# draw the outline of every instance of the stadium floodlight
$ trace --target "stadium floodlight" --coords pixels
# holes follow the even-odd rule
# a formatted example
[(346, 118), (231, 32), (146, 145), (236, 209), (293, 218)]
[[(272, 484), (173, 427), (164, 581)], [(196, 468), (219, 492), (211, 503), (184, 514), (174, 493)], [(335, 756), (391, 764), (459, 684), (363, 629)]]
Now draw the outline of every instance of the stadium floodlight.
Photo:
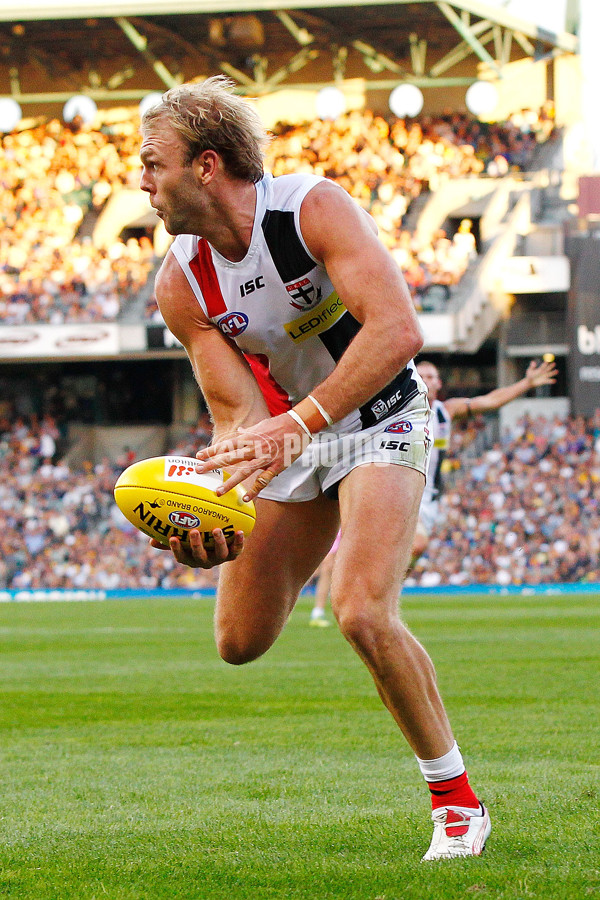
[(498, 92), (494, 84), (487, 81), (476, 81), (467, 89), (465, 100), (468, 110), (474, 115), (478, 117), (490, 114), (497, 106), (499, 97)]
[(413, 117), (419, 114), (423, 107), (424, 99), (422, 92), (416, 85), (409, 83), (403, 83), (394, 88), (391, 93), (389, 99), (389, 106), (393, 113), (400, 118), (409, 117)]
[(321, 89), (317, 94), (315, 100), (317, 115), (320, 119), (335, 120), (346, 111), (346, 98), (343, 92), (338, 88), (332, 86)]
[(66, 123), (72, 122), (76, 117), (80, 117), (85, 124), (91, 124), (96, 116), (97, 108), (95, 101), (90, 97), (84, 94), (79, 94), (71, 97), (65, 104), (63, 108), (63, 118)]
[(139, 104), (139, 114), (141, 118), (147, 111), (162, 101), (162, 94), (159, 92), (152, 92), (143, 97)]
[(12, 132), (22, 117), (22, 113), (20, 105), (13, 98), (0, 98), (0, 132), (5, 133)]

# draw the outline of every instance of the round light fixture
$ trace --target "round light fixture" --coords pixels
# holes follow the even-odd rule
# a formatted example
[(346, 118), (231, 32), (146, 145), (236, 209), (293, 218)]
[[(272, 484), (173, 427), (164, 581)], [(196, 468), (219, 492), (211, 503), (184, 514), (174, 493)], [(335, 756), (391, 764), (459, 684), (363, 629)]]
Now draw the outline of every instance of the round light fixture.
[(316, 96), (315, 100), (317, 116), (321, 119), (335, 120), (346, 111), (346, 98), (343, 92), (339, 89), (335, 87), (327, 87), (320, 90)]
[(393, 113), (400, 118), (413, 117), (419, 114), (423, 107), (424, 99), (422, 92), (415, 84), (405, 83), (399, 85), (392, 90), (389, 99), (389, 106)]
[(73, 121), (76, 117), (80, 117), (85, 124), (91, 124), (96, 116), (97, 108), (96, 104), (93, 99), (88, 96), (83, 94), (79, 94), (71, 97), (65, 104), (63, 108), (63, 118), (65, 122), (69, 123)]
[(11, 132), (22, 118), (22, 113), (20, 105), (13, 98), (0, 98), (0, 132), (6, 133)]
[(139, 104), (139, 114), (141, 118), (147, 111), (162, 101), (162, 94), (158, 92), (152, 92), (143, 97)]
[(465, 99), (468, 110), (475, 116), (481, 116), (490, 114), (496, 107), (499, 99), (498, 92), (494, 84), (487, 81), (476, 81), (467, 90)]

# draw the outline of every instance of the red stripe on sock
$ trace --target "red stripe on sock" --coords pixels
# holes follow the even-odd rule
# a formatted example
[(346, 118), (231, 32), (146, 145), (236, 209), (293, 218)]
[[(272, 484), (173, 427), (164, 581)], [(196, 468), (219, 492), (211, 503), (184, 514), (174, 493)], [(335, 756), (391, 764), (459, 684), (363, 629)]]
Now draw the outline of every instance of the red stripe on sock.
[(432, 809), (434, 810), (444, 806), (459, 806), (468, 808), (479, 809), (480, 804), (469, 784), (467, 772), (466, 771), (454, 778), (443, 781), (428, 782), (432, 800)]

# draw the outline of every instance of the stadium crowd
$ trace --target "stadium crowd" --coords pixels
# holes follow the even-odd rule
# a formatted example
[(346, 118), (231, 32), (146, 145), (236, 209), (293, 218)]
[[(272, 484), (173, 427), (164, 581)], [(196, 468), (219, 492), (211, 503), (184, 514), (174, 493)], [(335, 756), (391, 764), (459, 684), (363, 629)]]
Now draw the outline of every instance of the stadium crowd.
[(442, 495), (440, 517), (427, 550), (410, 575), (407, 584), (428, 587), (444, 584), (536, 585), (544, 583), (595, 582), (600, 580), (600, 533), (598, 526), (600, 507), (600, 414), (599, 410), (589, 421), (582, 418), (524, 418), (498, 442), (463, 466), (465, 445), (477, 435), (476, 426), (468, 422), (467, 432), (459, 432), (447, 463), (454, 475), (450, 489)]
[[(169, 553), (162, 554), (149, 547), (148, 539), (127, 522), (115, 505), (113, 491), (118, 474), (134, 460), (127, 448), (114, 462), (104, 458), (99, 464), (88, 463), (74, 469), (56, 452), (58, 431), (52, 417), (46, 416), (39, 420), (33, 415), (28, 421), (22, 417), (0, 420), (0, 546), (0, 588), (22, 590), (141, 588), (204, 587), (214, 584), (213, 572), (199, 573), (176, 564)], [(202, 422), (173, 450), (190, 453), (207, 439), (206, 425)]]
[[(426, 553), (417, 563), (406, 584), (426, 587), (448, 584), (536, 585), (542, 583), (600, 581), (600, 532), (597, 526), (600, 506), (600, 410), (592, 419), (524, 418), (495, 444), (473, 457), (465, 453), (465, 443), (482, 433), (470, 422), (464, 432), (457, 428), (448, 466), (454, 470), (451, 486), (443, 496), (440, 517)], [(147, 538), (130, 526), (114, 504), (113, 489), (117, 476), (134, 458), (126, 449), (119, 458), (73, 468), (60, 456), (57, 426), (51, 417), (3, 417), (0, 424), (0, 589), (20, 590), (67, 588), (104, 589), (182, 587), (192, 589), (215, 586), (215, 571), (192, 570), (174, 563), (171, 554), (150, 549)], [(205, 415), (170, 451), (180, 455), (192, 455), (209, 440), (210, 425)]]
[[(92, 239), (93, 222), (111, 196), (123, 188), (138, 188), (140, 178), (138, 112), (132, 109), (121, 120), (110, 117), (100, 125), (66, 124), (56, 119), (0, 137), (0, 324), (13, 325), (114, 320), (145, 284), (156, 263), (152, 240), (146, 236), (115, 240), (107, 247), (97, 247)], [(382, 238), (403, 270), (418, 307), (431, 284), (449, 287), (458, 283), (474, 254), (473, 237), (464, 232), (449, 236), (442, 232), (422, 246), (403, 225), (412, 201), (446, 179), (467, 176), (498, 176), (530, 166), (537, 144), (551, 135), (551, 115), (521, 113), (505, 123), (485, 124), (462, 113), (411, 120), (384, 118), (367, 111), (354, 111), (333, 121), (317, 119), (303, 126), (279, 125), (266, 158), (272, 173), (311, 171), (331, 177), (348, 190), (376, 218)]]
[(138, 156), (139, 138), (133, 122), (125, 122), (122, 127), (92, 128), (75, 123), (68, 126), (54, 119), (30, 129), (3, 135), (0, 150), (0, 324), (13, 325), (114, 320), (127, 302), (136, 297), (155, 265), (153, 242), (146, 237), (114, 240), (108, 247), (97, 247), (89, 234), (82, 234), (81, 227), (87, 214), (93, 220), (111, 195), (124, 187), (138, 187), (140, 166)]

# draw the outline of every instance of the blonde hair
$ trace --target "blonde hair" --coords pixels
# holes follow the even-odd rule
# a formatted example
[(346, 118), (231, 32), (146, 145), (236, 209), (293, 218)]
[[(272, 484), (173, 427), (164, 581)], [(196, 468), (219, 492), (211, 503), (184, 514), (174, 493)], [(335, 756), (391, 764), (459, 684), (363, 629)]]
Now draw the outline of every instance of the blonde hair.
[(142, 117), (142, 131), (157, 120), (163, 118), (182, 136), (186, 146), (185, 162), (190, 163), (198, 154), (210, 149), (219, 154), (229, 175), (255, 183), (264, 175), (263, 158), (264, 150), (269, 142), (269, 136), (258, 114), (248, 101), (234, 94), (235, 82), (224, 76), (214, 76), (202, 82), (187, 83), (173, 88), (164, 93), (160, 102), (148, 109)]

